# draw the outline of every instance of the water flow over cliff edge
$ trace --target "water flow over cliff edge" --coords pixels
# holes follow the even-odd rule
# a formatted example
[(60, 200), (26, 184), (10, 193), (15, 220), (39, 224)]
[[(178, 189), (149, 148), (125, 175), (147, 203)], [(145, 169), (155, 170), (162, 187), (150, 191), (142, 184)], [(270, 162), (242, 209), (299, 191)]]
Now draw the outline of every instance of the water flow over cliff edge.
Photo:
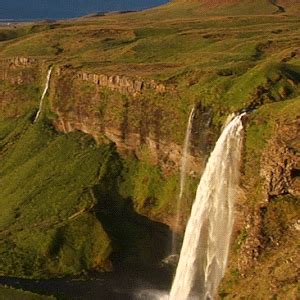
[(185, 234), (179, 262), (169, 298), (171, 300), (200, 299), (212, 299), (224, 274), (227, 262), (230, 240), (233, 224), (233, 204), (239, 182), (240, 172), (240, 164), (243, 136), (243, 129), (242, 118), (244, 114), (237, 116), (226, 126), (217, 142), (215, 147), (208, 161), (197, 190), (197, 194), (187, 226)]
[(49, 85), (52, 71), (53, 67), (50, 67), (48, 71), (47, 76), (45, 87), (42, 95), (40, 100), (39, 109), (35, 117), (34, 122), (35, 123), (37, 122), (39, 117), (41, 113), (43, 108), (43, 104), (45, 96), (49, 88)]
[[(175, 228), (177, 229), (179, 225), (181, 212), (182, 205), (183, 195), (186, 179), (188, 160), (189, 151), (190, 145), (190, 140), (192, 129), (192, 123), (194, 116), (195, 108), (193, 107), (189, 116), (186, 132), (183, 150), (181, 161), (180, 172), (180, 190), (176, 205), (176, 219)], [(177, 248), (176, 233), (174, 232), (172, 236), (172, 254), (176, 254), (177, 252)]]

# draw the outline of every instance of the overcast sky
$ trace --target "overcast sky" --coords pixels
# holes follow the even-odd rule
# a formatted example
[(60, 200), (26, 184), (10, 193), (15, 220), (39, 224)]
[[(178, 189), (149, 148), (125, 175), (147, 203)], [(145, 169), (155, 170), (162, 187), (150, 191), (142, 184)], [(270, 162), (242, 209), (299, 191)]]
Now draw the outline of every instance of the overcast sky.
[(79, 16), (94, 12), (124, 10), (138, 10), (155, 6), (168, 2), (168, 0), (0, 0), (0, 19), (30, 19), (34, 18), (43, 19), (67, 18)]

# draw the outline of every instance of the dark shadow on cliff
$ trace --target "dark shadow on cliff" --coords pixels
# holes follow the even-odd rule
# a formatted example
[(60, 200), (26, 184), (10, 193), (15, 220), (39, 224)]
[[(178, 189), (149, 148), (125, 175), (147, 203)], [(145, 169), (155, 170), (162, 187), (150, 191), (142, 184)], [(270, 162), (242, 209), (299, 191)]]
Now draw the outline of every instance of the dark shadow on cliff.
[[(173, 271), (162, 267), (162, 260), (170, 254), (170, 250), (171, 232), (167, 226), (161, 223), (155, 222), (135, 212), (132, 201), (121, 197), (118, 191), (119, 182), (121, 181), (122, 160), (117, 153), (114, 151), (110, 153), (109, 157), (102, 167), (100, 177), (100, 183), (93, 188), (93, 191), (98, 203), (95, 209), (96, 216), (100, 221), (112, 241), (113, 251), (111, 258), (115, 272), (127, 272), (130, 270), (141, 274), (145, 277), (149, 277), (151, 283), (161, 285), (162, 278), (166, 285), (170, 284)], [(160, 273), (161, 277), (156, 275)]]

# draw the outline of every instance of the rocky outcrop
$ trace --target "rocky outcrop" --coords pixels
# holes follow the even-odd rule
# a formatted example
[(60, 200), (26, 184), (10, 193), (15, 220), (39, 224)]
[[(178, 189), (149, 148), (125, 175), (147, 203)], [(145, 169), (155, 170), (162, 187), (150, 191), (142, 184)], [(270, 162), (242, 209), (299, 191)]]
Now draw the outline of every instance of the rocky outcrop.
[[(138, 78), (134, 79), (125, 76), (113, 75), (112, 76), (87, 73), (82, 71), (77, 71), (69, 67), (56, 68), (52, 84), (51, 109), (58, 116), (54, 123), (57, 129), (67, 133), (75, 130), (79, 130), (91, 135), (98, 141), (103, 140), (104, 136), (115, 143), (121, 155), (132, 155), (139, 158), (146, 148), (152, 162), (160, 166), (164, 174), (168, 175), (172, 172), (178, 172), (182, 155), (182, 145), (178, 140), (183, 143), (188, 114), (183, 124), (173, 121), (183, 117), (178, 115), (178, 111), (170, 111), (169, 101), (178, 101), (178, 96), (173, 87), (167, 87), (153, 81), (148, 81)], [(196, 110), (193, 126), (191, 154), (189, 158), (189, 173), (194, 176), (199, 176), (202, 171), (206, 156), (217, 138), (218, 130), (211, 125), (212, 111), (199, 105)], [(177, 135), (181, 135), (180, 140)]]
[(259, 257), (264, 246), (263, 225), (263, 212), (264, 206), (258, 206), (257, 208), (251, 209), (244, 207), (244, 210), (240, 212), (244, 217), (243, 228), (240, 234), (241, 237), (239, 242), (241, 245), (240, 253), (238, 256), (237, 267), (241, 276), (245, 276), (250, 269), (255, 265)]
[[(141, 78), (131, 78), (127, 76), (121, 75), (111, 75), (90, 73), (83, 71), (76, 71), (75, 76), (79, 79), (93, 83), (101, 87), (104, 87), (109, 89), (115, 91), (126, 94), (131, 94), (135, 96), (147, 90), (151, 90), (160, 93), (164, 93), (168, 91), (175, 90), (170, 87), (166, 87), (164, 84), (155, 82), (154, 80), (149, 81)], [(58, 71), (63, 73), (63, 70)]]
[(300, 164), (299, 147), (297, 150), (297, 139), (299, 138), (300, 126), (300, 119), (296, 119), (292, 124), (277, 124), (276, 129), (277, 135), (269, 141), (265, 152), (262, 157), (262, 162), (261, 175), (264, 180), (263, 190), (266, 200), (270, 201), (275, 197), (280, 195), (289, 194), (296, 196), (300, 196), (300, 186), (299, 177), (295, 176), (300, 173)]
[(15, 57), (17, 58), (0, 59), (0, 112), (5, 114), (6, 116), (15, 117), (22, 115), (29, 107), (33, 107), (40, 97), (39, 89), (41, 81), (44, 81), (43, 65), (38, 63), (35, 59), (22, 57)]
[(11, 58), (4, 60), (4, 61), (8, 62), (10, 67), (15, 68), (23, 66), (24, 67), (30, 66), (38, 62), (37, 61), (37, 60), (33, 58), (23, 57), (13, 57), (15, 58)]
[[(261, 199), (254, 204), (248, 205), (251, 200), (251, 196), (256, 187), (252, 186), (248, 186), (240, 200), (238, 211), (238, 218), (241, 222), (235, 225), (239, 228), (241, 243), (241, 247), (239, 251), (237, 266), (241, 275), (246, 276), (247, 272), (254, 267), (261, 254), (273, 238), (266, 233), (265, 224), (271, 221), (266, 221), (266, 215), (278, 197), (284, 196), (288, 196), (296, 198), (300, 196), (300, 179), (299, 175), (300, 163), (300, 150), (299, 139), (300, 120), (299, 118), (289, 122), (285, 120), (276, 124), (274, 131), (274, 136), (270, 138), (262, 154), (260, 168), (261, 188)], [(276, 216), (272, 222), (285, 222), (276, 219)], [(285, 225), (287, 229), (291, 225)], [(275, 227), (284, 225), (277, 224)], [(238, 237), (237, 242), (239, 243)]]
[(35, 59), (22, 57), (16, 57), (14, 58), (4, 59), (0, 60), (1, 69), (0, 74), (0, 80), (6, 80), (13, 84), (20, 85), (24, 83), (29, 83), (30, 79), (31, 78), (36, 79), (35, 72), (32, 72), (32, 68), (37, 66), (37, 62)]
[[(180, 102), (180, 96), (174, 87), (138, 78), (116, 75), (95, 74), (77, 70), (69, 66), (60, 67), (54, 66), (49, 88), (48, 99), (54, 125), (57, 130), (66, 133), (78, 130), (92, 136), (99, 142), (111, 142), (115, 143), (119, 153), (125, 157), (132, 156), (140, 160), (145, 159), (145, 152), (152, 164), (158, 166), (164, 176), (174, 175), (179, 173), (189, 111), (183, 111), (177, 107)], [(212, 126), (213, 110), (197, 103), (192, 125), (190, 154), (188, 158), (187, 172), (191, 177), (199, 178), (203, 170), (207, 156), (218, 137), (219, 128)], [(18, 58), (6, 62), (3, 79), (19, 87), (21, 93), (23, 86), (34, 84), (38, 86), (44, 84), (47, 67), (46, 63), (38, 68), (39, 64), (36, 60)], [(174, 216), (150, 216), (152, 212), (150, 210), (148, 215), (153, 219), (162, 221), (171, 227), (174, 222)], [(0, 108), (3, 102), (11, 105), (12, 101), (4, 101), (4, 99), (21, 99), (19, 93), (0, 99)], [(32, 107), (37, 107), (41, 93), (37, 93), (37, 99), (30, 99), (33, 103)], [(187, 220), (183, 217), (182, 228)], [(15, 110), (14, 116), (22, 114)]]
[[(79, 130), (92, 136), (98, 141), (103, 140), (103, 135), (111, 141), (115, 143), (120, 154), (126, 156), (133, 155), (139, 159), (142, 155), (143, 149), (147, 149), (151, 161), (155, 164), (160, 165), (164, 174), (166, 175), (179, 170), (183, 150), (181, 145), (175, 143), (167, 140), (158, 139), (154, 135), (150, 134), (144, 136), (142, 133), (134, 131), (132, 132), (127, 132), (125, 136), (116, 123), (116, 127), (108, 126), (103, 126), (101, 118), (99, 115), (87, 114), (62, 113), (57, 110), (55, 112), (58, 117), (55, 125), (58, 130), (66, 133)], [(189, 166), (189, 174), (197, 176), (198, 177), (204, 166), (204, 158), (202, 157), (196, 154), (188, 156)]]

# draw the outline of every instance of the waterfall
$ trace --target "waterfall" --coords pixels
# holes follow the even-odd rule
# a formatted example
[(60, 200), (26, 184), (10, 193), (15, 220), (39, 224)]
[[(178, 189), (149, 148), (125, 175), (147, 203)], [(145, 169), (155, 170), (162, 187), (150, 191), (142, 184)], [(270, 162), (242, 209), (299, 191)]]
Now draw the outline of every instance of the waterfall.
[[(186, 132), (183, 150), (183, 154), (181, 159), (180, 174), (180, 188), (179, 195), (177, 199), (176, 208), (176, 219), (175, 228), (178, 228), (180, 221), (180, 215), (182, 204), (182, 199), (185, 185), (187, 169), (188, 157), (189, 154), (190, 138), (192, 130), (192, 123), (194, 116), (195, 108), (193, 107), (189, 116)], [(177, 233), (173, 232), (172, 239), (172, 254), (176, 254), (176, 245), (177, 247), (176, 238), (176, 234)]]
[(239, 175), (241, 153), (243, 136), (243, 127), (241, 119), (244, 114), (241, 114), (233, 119), (224, 129), (216, 144), (214, 149), (210, 156), (198, 187), (195, 201), (193, 205), (190, 218), (188, 222), (178, 265), (169, 297), (170, 300), (203, 299), (213, 299), (225, 271), (229, 249), (230, 240), (233, 224), (233, 203), (239, 183)]
[(48, 90), (51, 76), (52, 70), (53, 67), (50, 67), (48, 71), (45, 87), (42, 95), (40, 100), (39, 109), (35, 117), (34, 122), (34, 123), (37, 122), (38, 119), (41, 113), (43, 106), (43, 101)]
[(222, 132), (228, 124), (236, 117), (236, 114), (234, 113), (230, 113), (232, 114), (228, 115), (222, 127)]

